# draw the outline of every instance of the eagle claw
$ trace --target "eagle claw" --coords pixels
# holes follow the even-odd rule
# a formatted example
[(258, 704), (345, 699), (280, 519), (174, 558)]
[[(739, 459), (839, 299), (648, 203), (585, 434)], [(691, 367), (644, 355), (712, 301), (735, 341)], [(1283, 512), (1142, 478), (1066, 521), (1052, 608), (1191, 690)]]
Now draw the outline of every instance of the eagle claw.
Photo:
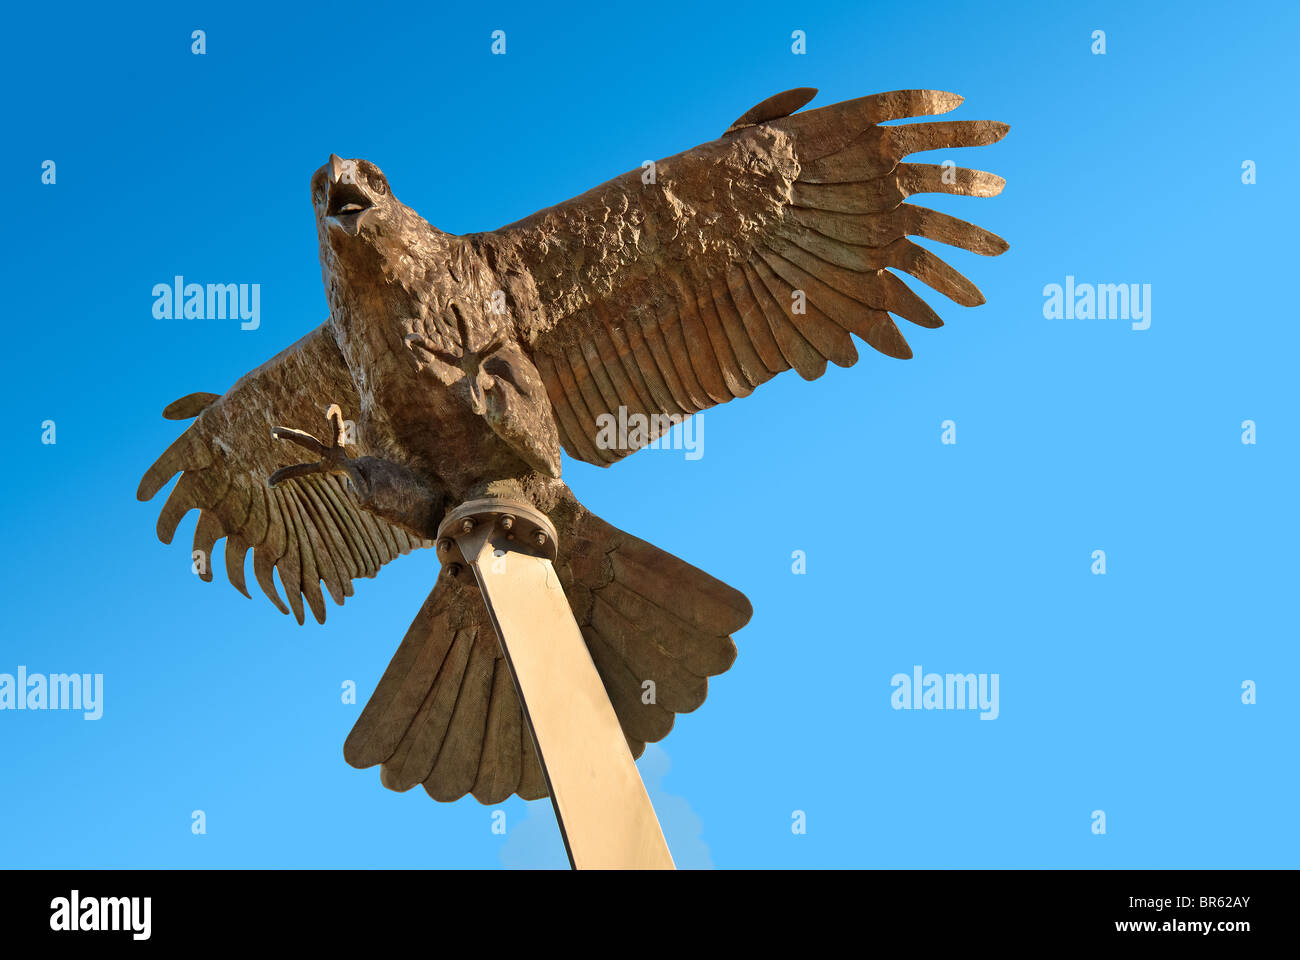
[(309, 433), (291, 428), (278, 426), (271, 429), (273, 439), (290, 441), (309, 450), (320, 457), (319, 461), (286, 466), (275, 471), (268, 477), (268, 486), (273, 488), (290, 479), (321, 473), (344, 472), (358, 491), (363, 488), (363, 478), (351, 459), (347, 457), (344, 446), (345, 424), (338, 404), (331, 404), (327, 410), (326, 415), (332, 427), (331, 441), (328, 446)]

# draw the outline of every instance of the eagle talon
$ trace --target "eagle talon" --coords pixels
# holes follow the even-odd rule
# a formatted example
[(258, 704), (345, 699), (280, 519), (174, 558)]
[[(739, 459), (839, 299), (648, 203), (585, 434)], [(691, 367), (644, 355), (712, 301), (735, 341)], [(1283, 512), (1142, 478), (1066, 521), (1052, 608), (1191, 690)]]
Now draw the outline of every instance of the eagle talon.
[(289, 479), (321, 473), (343, 472), (347, 475), (355, 490), (360, 491), (363, 479), (351, 459), (346, 456), (344, 445), (346, 430), (341, 410), (337, 404), (331, 404), (325, 413), (332, 427), (331, 443), (327, 445), (309, 433), (288, 427), (272, 427), (271, 434), (274, 439), (291, 441), (322, 457), (319, 461), (286, 466), (275, 471), (268, 477), (268, 486), (273, 488)]

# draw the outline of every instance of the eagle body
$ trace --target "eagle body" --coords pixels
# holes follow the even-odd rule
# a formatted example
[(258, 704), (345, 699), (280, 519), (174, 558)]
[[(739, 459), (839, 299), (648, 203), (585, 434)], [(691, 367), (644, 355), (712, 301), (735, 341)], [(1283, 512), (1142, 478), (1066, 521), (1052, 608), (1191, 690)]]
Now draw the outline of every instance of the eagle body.
[[(1004, 181), (984, 171), (905, 160), (912, 153), (989, 145), (1006, 135), (1006, 124), (964, 120), (891, 123), (950, 112), (962, 98), (942, 91), (898, 90), (800, 112), (816, 91), (801, 87), (763, 100), (708, 143), (628, 172), (586, 193), (493, 232), (447, 235), (396, 199), (378, 166), (331, 155), (310, 183), (330, 318), (223, 394), (193, 393), (166, 407), (165, 417), (195, 420), (144, 475), (137, 496), (147, 501), (180, 472), (158, 518), (158, 536), (168, 543), (186, 512), (199, 509), (193, 548), (208, 555), (223, 537), (226, 575), (245, 594), (246, 557), (271, 603), (303, 623), (307, 609), (323, 623), (326, 594), (341, 605), (354, 586), (400, 554), (429, 546), (447, 509), (484, 494), (523, 498), (548, 514), (558, 533), (557, 574), (634, 757), (705, 700), (709, 678), (728, 670), (737, 653), (731, 637), (753, 614), (748, 600), (734, 588), (586, 511), (561, 479), (561, 454), (609, 467), (697, 411), (744, 396), (787, 369), (808, 380), (858, 361), (855, 337), (890, 358), (913, 355), (895, 320), (936, 329), (940, 316), (899, 275), (905, 273), (963, 306), (984, 302), (974, 285), (913, 236), (990, 256), (1008, 248), (995, 233), (906, 200), (921, 192), (993, 197)], [(353, 766), (380, 765), (383, 785), (401, 791), (420, 785), (438, 801), (471, 794), (484, 803), (545, 796), (547, 786), (499, 644), (479, 593), (460, 578), (439, 576), (343, 747)], [(613, 449), (605, 425), (634, 416), (655, 426)], [(326, 421), (335, 429), (331, 444), (307, 432)], [(314, 450), (319, 463), (294, 463), (297, 446)]]
[[(322, 273), (330, 309), (330, 328), (360, 399), (359, 431), (390, 459), (408, 465), (442, 484), (451, 498), (463, 499), (484, 480), (524, 479), (536, 472), (506, 438), (484, 427), (484, 410), (476, 410), (476, 398), (484, 395), (484, 383), (495, 389), (492, 374), (462, 362), (511, 336), (511, 315), (494, 310), (493, 292), (500, 289), (490, 269), (468, 241), (439, 232), (416, 213), (393, 198), (377, 168), (360, 161), (356, 180), (379, 203), (365, 209), (365, 229), (353, 234), (329, 224), (329, 216), (319, 217)], [(559, 475), (559, 446), (550, 417), (534, 419), (550, 437), (554, 452), (550, 475)], [(329, 204), (329, 192), (317, 186), (318, 206)], [(326, 178), (327, 167), (318, 172), (314, 184)]]

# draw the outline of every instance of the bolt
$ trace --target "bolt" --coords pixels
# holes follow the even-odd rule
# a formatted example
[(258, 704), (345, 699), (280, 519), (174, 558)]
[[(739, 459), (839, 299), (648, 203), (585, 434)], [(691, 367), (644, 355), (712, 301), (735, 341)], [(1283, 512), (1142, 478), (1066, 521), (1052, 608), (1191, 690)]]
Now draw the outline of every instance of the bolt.
[(536, 530), (533, 535), (533, 539), (537, 546), (541, 547), (545, 546), (547, 539), (546, 534), (540, 530)]
[(513, 528), (514, 522), (514, 518), (509, 515), (503, 515), (500, 520), (500, 524), (503, 530), (509, 531)]
[(468, 534), (474, 529), (475, 521), (471, 518), (466, 518), (461, 523), (461, 530), (462, 534)]

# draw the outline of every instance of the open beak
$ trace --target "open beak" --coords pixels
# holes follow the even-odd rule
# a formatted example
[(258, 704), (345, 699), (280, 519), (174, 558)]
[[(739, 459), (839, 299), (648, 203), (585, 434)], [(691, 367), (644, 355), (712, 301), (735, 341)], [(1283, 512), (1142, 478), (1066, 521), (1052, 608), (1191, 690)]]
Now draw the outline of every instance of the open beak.
[(374, 205), (374, 201), (360, 184), (355, 163), (331, 154), (328, 163), (329, 182), (326, 206), (326, 220), (329, 225), (354, 236), (358, 233), (366, 214)]

